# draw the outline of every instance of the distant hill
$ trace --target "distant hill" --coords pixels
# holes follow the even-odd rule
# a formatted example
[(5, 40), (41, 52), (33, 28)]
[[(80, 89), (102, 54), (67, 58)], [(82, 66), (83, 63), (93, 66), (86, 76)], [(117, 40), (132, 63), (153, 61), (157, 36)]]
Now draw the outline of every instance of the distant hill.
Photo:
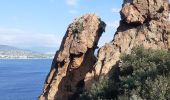
[(6, 45), (0, 45), (0, 50), (21, 50), (19, 49), (18, 48)]
[(52, 59), (53, 57), (53, 55), (39, 53), (27, 50), (25, 50), (14, 47), (6, 45), (0, 45), (0, 59)]

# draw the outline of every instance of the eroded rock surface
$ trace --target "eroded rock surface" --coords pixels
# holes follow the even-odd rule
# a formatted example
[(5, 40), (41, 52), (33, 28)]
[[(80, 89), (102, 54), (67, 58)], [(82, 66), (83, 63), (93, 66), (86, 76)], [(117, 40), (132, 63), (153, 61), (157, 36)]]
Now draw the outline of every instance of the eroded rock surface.
[(168, 0), (124, 0), (124, 2), (122, 6), (121, 15), (121, 21), (113, 40), (109, 43), (100, 48), (98, 55), (98, 59), (94, 67), (94, 70), (86, 75), (85, 81), (85, 85), (86, 89), (90, 88), (92, 83), (93, 83), (97, 80), (102, 76), (109, 75), (111, 70), (115, 68), (119, 64), (120, 56), (123, 53), (130, 53), (132, 47), (139, 45), (142, 45), (147, 48), (160, 49), (164, 49), (169, 50), (170, 48), (170, 32), (168, 28), (169, 26), (169, 13)]
[(87, 72), (91, 71), (92, 68), (96, 61), (96, 59), (94, 55), (94, 52), (97, 47), (98, 42), (100, 37), (104, 31), (106, 26), (104, 22), (99, 19), (95, 14), (87, 14), (83, 16), (74, 20), (75, 21), (71, 24), (70, 24), (64, 37), (60, 48), (57, 52), (53, 61), (53, 63), (49, 74), (48, 74), (43, 92), (39, 98), (39, 100), (75, 100), (76, 97), (77, 99), (78, 94), (81, 93), (84, 86), (84, 79)]

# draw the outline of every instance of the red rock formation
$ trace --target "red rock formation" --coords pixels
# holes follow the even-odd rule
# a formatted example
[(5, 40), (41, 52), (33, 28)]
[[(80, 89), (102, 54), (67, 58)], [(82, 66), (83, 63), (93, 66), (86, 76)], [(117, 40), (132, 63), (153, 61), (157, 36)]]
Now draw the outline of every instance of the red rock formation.
[(159, 49), (163, 49), (170, 50), (170, 31), (169, 26), (170, 28), (169, 17), (169, 7), (168, 0), (124, 0), (122, 7), (121, 14), (121, 21), (113, 40), (109, 43), (103, 46), (99, 51), (97, 61), (94, 55), (94, 52), (97, 46), (98, 41), (103, 31), (104, 31), (105, 25), (100, 19), (93, 14), (89, 14), (85, 15), (78, 19), (77, 19), (69, 26), (60, 48), (57, 52), (55, 57), (53, 63), (51, 70), (46, 80), (44, 91), (40, 97), (40, 100), (55, 100), (53, 99), (62, 100), (72, 99), (74, 100), (82, 90), (85, 84), (85, 89), (90, 89), (91, 85), (98, 80), (101, 76), (105, 76), (109, 75), (110, 71), (116, 67), (119, 63), (121, 53), (129, 53), (133, 47), (138, 45), (142, 45), (147, 48)]
[(89, 89), (92, 83), (93, 83), (97, 80), (102, 76), (108, 75), (111, 70), (115, 68), (119, 62), (121, 53), (130, 53), (130, 52), (132, 48), (133, 47), (137, 45), (142, 45), (147, 48), (160, 49), (170, 49), (170, 31), (168, 30), (169, 24), (169, 13), (168, 0), (124, 0), (124, 2), (122, 6), (121, 15), (121, 21), (113, 40), (109, 43), (100, 48), (98, 55), (98, 59), (94, 67), (93, 71), (87, 74), (85, 79), (86, 89)]
[(105, 29), (105, 23), (98, 18), (95, 14), (86, 14), (80, 18), (73, 20), (75, 21), (71, 24), (70, 24), (64, 37), (60, 48), (57, 52), (53, 61), (52, 67), (50, 72), (47, 77), (45, 84), (44, 90), (40, 97), (38, 98), (41, 100), (71, 100), (71, 99), (75, 100), (80, 92), (82, 92), (82, 88), (84, 87), (84, 80), (86, 73), (90, 71), (95, 63), (96, 59), (94, 55), (94, 52), (97, 47), (98, 42), (100, 37)]

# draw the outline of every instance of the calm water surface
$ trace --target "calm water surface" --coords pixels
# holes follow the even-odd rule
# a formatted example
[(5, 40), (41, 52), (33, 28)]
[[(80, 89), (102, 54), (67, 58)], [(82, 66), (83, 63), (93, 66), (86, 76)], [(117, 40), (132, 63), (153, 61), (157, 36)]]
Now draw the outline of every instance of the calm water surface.
[(42, 91), (43, 86), (45, 78), (48, 73), (49, 72), (52, 61), (53, 60), (0, 60), (0, 100), (37, 100), (37, 98), (40, 94)]

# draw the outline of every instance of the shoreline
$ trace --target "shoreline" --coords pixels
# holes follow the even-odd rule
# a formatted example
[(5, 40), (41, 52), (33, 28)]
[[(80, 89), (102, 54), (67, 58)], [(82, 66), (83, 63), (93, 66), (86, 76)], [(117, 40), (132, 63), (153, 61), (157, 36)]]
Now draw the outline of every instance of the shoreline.
[(0, 60), (53, 60), (53, 58), (0, 58)]

